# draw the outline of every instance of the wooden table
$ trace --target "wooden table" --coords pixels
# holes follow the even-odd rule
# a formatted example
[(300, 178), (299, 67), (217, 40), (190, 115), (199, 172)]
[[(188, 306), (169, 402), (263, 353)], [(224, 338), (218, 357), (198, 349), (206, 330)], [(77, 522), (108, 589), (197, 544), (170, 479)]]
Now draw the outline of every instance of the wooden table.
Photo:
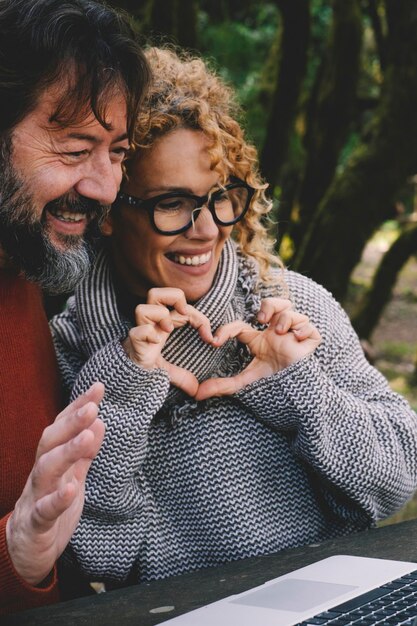
[[(343, 554), (396, 559), (417, 562), (417, 520), (375, 529), (322, 543), (285, 551), (272, 555), (242, 560), (222, 566), (151, 583), (146, 583), (120, 590), (58, 604), (1, 618), (0, 622), (2, 626), (146, 626), (158, 624), (173, 617), (232, 594), (240, 592), (315, 561), (336, 554)], [(150, 612), (155, 609), (172, 606), (176, 608), (167, 612)]]

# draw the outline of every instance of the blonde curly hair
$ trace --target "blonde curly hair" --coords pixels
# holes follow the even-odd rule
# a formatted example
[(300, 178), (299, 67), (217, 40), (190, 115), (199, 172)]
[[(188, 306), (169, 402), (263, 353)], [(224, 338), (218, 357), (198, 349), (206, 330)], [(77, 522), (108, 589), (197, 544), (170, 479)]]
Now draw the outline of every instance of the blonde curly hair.
[[(243, 220), (235, 225), (234, 236), (244, 254), (256, 259), (260, 268), (260, 278), (269, 283), (273, 280), (269, 270), (272, 265), (284, 267), (273, 251), (273, 241), (268, 235), (263, 223), (273, 204), (264, 196), (267, 185), (262, 182), (259, 174), (257, 152), (254, 146), (247, 142), (242, 129), (237, 120), (240, 116), (240, 108), (236, 101), (233, 90), (211, 70), (203, 60), (195, 56), (166, 47), (162, 48), (151, 47), (144, 51), (153, 75), (148, 93), (137, 119), (134, 138), (133, 156), (150, 147), (161, 136), (177, 128), (188, 128), (202, 131), (210, 140), (210, 153), (213, 169), (219, 172), (221, 183), (226, 184), (230, 174), (244, 180), (256, 190), (249, 209)], [(129, 159), (126, 164), (126, 171), (129, 176)]]

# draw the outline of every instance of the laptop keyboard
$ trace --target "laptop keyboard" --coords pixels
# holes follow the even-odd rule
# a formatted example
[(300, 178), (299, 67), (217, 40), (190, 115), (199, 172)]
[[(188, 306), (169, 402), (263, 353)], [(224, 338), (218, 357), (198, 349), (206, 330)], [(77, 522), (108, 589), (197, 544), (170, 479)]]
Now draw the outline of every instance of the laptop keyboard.
[(317, 615), (296, 625), (299, 626), (314, 626), (319, 625), (346, 626), (350, 625), (361, 626), (370, 626), (377, 625), (396, 626), (403, 625), (412, 626), (417, 615), (417, 570), (392, 581)]

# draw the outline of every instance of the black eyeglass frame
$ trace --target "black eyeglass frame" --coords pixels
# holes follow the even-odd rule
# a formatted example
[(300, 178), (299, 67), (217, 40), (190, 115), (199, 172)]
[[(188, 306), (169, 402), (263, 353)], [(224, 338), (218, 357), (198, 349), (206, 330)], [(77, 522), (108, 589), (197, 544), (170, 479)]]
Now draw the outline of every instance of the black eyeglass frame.
[[(206, 205), (210, 212), (215, 223), (221, 226), (230, 226), (235, 224), (243, 218), (249, 208), (251, 201), (256, 190), (244, 181), (236, 177), (230, 177), (231, 183), (211, 193), (201, 196), (186, 193), (170, 192), (166, 193), (144, 200), (134, 196), (122, 192), (118, 192), (115, 203), (124, 202), (133, 207), (144, 209), (148, 214), (153, 229), (159, 234), (169, 236), (179, 234), (188, 230), (193, 223), (198, 217), (202, 208)], [(197, 205), (188, 224), (178, 229), (169, 232), (161, 230), (155, 223), (154, 214), (155, 206), (161, 201), (179, 196), (187, 197), (195, 201)], [(216, 214), (215, 207), (215, 203), (216, 195), (220, 195), (227, 191), (239, 187), (245, 187), (248, 193), (246, 204), (241, 213), (237, 218), (226, 222), (219, 219)]]

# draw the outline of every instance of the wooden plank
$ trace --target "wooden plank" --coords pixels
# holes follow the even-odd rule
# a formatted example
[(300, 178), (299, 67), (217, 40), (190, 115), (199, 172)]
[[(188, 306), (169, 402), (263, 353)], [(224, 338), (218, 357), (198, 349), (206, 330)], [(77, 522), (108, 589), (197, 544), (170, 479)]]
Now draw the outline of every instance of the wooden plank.
[[(322, 543), (285, 551), (272, 555), (242, 560), (161, 581), (146, 583), (120, 590), (70, 601), (1, 618), (0, 622), (2, 626), (86, 626), (113, 626), (118, 623), (127, 626), (152, 626), (203, 605), (243, 591), (320, 559), (337, 554), (343, 554), (384, 558), (417, 562), (417, 519), (398, 524), (351, 535)], [(154, 608), (172, 606), (174, 610), (164, 613), (150, 613)]]

